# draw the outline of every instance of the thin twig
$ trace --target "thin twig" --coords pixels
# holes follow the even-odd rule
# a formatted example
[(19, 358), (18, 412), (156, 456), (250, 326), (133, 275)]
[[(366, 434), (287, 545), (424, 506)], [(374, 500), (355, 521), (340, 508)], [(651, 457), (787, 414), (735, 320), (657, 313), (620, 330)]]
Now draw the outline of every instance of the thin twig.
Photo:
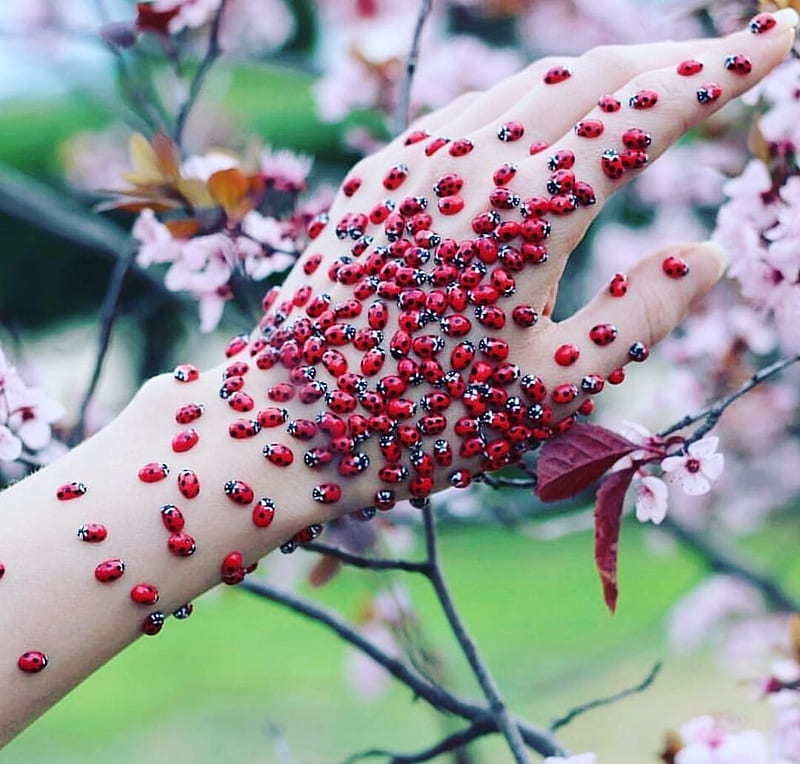
[(758, 371), (745, 383), (736, 390), (696, 414), (688, 415), (658, 434), (660, 438), (665, 437), (701, 420), (706, 421), (687, 439), (687, 443), (695, 442), (711, 431), (727, 408), (746, 393), (769, 378), (791, 365), (800, 361), (800, 353), (791, 357), (780, 360)]
[(432, 0), (420, 0), (420, 4), (402, 83), (399, 98), (394, 117), (394, 136), (399, 135), (407, 126), (409, 121), (411, 90), (414, 76), (418, 62), (420, 41), (425, 22), (432, 9)]
[(439, 564), (436, 537), (435, 521), (430, 507), (426, 507), (423, 511), (427, 558), (430, 568), (428, 577), (435, 590), (448, 622), (465, 656), (489, 703), (492, 715), (505, 738), (516, 764), (527, 764), (528, 758), (520, 731), (511, 718), (494, 680), (479, 654), (476, 644), (467, 630), (456, 608)]
[(640, 693), (647, 689), (654, 681), (658, 675), (662, 667), (662, 663), (658, 662), (653, 667), (645, 678), (635, 686), (627, 688), (617, 693), (605, 697), (592, 700), (582, 704), (572, 709), (561, 717), (554, 720), (550, 725), (550, 730), (553, 732), (573, 721), (576, 717), (596, 708), (612, 704), (617, 702), (631, 695)]
[(213, 65), (223, 52), (219, 40), (222, 17), (225, 10), (227, 0), (220, 0), (220, 5), (210, 25), (207, 50), (196, 71), (190, 83), (187, 97), (180, 107), (175, 122), (173, 137), (177, 146), (181, 147), (185, 126), (191, 111), (195, 104), (204, 84), (207, 75)]
[(702, 560), (715, 572), (731, 575), (744, 581), (760, 591), (768, 603), (777, 610), (787, 612), (800, 612), (800, 602), (782, 588), (774, 578), (754, 570), (747, 564), (709, 539), (708, 534), (696, 532), (675, 519), (673, 515), (668, 515), (660, 526), (691, 549), (698, 553)]
[(322, 543), (316, 542), (303, 545), (303, 549), (332, 557), (348, 565), (359, 568), (382, 571), (394, 570), (427, 574), (429, 567), (426, 562), (416, 562), (404, 560), (396, 560), (380, 558), (373, 558), (357, 555), (340, 548)]
[(117, 259), (108, 282), (106, 292), (100, 310), (100, 332), (98, 338), (94, 366), (90, 380), (82, 398), (78, 413), (78, 418), (69, 439), (69, 446), (75, 446), (85, 438), (85, 426), (88, 410), (100, 379), (104, 362), (106, 357), (114, 324), (118, 315), (119, 301), (125, 279), (130, 269), (134, 264), (136, 255), (135, 251)]
[(428, 761), (440, 754), (455, 750), (483, 736), (497, 732), (496, 727), (490, 722), (477, 722), (444, 738), (434, 745), (414, 754), (399, 754), (380, 749), (373, 749), (352, 755), (342, 762), (342, 764), (351, 764), (371, 758), (384, 757), (388, 760), (385, 764), (415, 764)]

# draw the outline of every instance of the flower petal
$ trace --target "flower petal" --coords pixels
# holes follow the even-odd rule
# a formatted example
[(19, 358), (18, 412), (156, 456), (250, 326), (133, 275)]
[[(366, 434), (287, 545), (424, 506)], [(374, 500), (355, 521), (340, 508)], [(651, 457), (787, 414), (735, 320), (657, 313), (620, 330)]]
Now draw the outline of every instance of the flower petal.
[(724, 465), (724, 454), (716, 453), (702, 459), (701, 464), (701, 471), (709, 480), (713, 481), (717, 479), (723, 471)]
[(700, 472), (693, 473), (686, 471), (682, 471), (679, 475), (679, 479), (683, 490), (687, 495), (694, 496), (704, 495), (710, 491), (710, 483), (706, 477)]
[(5, 461), (14, 461), (19, 458), (22, 452), (22, 442), (6, 427), (0, 424), (0, 460)]
[(719, 438), (715, 436), (709, 436), (711, 437), (704, 438), (692, 444), (688, 448), (688, 452), (693, 456), (700, 458), (710, 456), (716, 452), (719, 441)]

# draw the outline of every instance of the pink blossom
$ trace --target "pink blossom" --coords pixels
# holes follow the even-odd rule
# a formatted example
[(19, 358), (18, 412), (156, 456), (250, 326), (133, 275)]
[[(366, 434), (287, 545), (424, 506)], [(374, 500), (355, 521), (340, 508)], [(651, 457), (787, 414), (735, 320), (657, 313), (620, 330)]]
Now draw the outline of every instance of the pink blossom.
[(22, 455), (22, 443), (20, 439), (16, 437), (12, 431), (4, 425), (0, 425), (0, 461), (15, 461)]
[(181, 164), (180, 171), (183, 178), (196, 179), (205, 182), (216, 172), (239, 167), (239, 161), (235, 156), (221, 151), (211, 151), (201, 155), (191, 155)]
[(251, 55), (258, 56), (281, 47), (293, 34), (295, 27), (295, 18), (284, 0), (228, 0), (221, 26), (220, 37), (221, 47), (227, 52), (239, 55)]
[[(784, 705), (777, 709), (773, 726), (770, 732), (771, 751), (773, 756), (780, 757), (785, 760), (787, 764), (800, 764), (800, 703), (795, 699), (795, 703)], [(798, 692), (793, 694), (798, 697)]]
[(667, 510), (668, 487), (659, 477), (648, 475), (639, 480), (636, 488), (635, 501), (635, 511), (637, 519), (642, 523), (650, 521), (657, 525), (661, 523), (666, 516)]
[(146, 208), (141, 211), (134, 224), (132, 231), (133, 237), (142, 243), (137, 256), (137, 263), (143, 268), (155, 263), (173, 262), (180, 257), (182, 245), (180, 241), (174, 238), (168, 228), (157, 219), (153, 210)]
[(268, 146), (261, 151), (259, 161), (260, 171), (267, 182), (279, 191), (292, 192), (298, 192), (306, 189), (307, 179), (313, 163), (312, 157), (285, 149), (273, 149)]
[(719, 477), (724, 467), (724, 456), (716, 452), (719, 438), (711, 436), (691, 444), (688, 448), (688, 453), (684, 455), (666, 457), (661, 464), (662, 468), (668, 475), (670, 479), (679, 483), (685, 493), (691, 496), (702, 495), (710, 491), (711, 483)]
[(544, 758), (544, 764), (596, 764), (597, 758), (595, 753), (584, 753), (565, 757), (557, 756), (552, 756)]
[(675, 756), (675, 764), (770, 764), (766, 741), (762, 733), (755, 730), (737, 731), (728, 721), (712, 716), (702, 716), (688, 722), (680, 731), (685, 746)]

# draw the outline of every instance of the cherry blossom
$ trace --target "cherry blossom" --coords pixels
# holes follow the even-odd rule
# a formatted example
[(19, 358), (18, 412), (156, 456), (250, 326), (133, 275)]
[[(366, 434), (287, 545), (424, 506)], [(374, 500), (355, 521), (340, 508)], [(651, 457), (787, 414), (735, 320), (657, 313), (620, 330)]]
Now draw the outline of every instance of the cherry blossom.
[(713, 436), (697, 441), (689, 446), (685, 455), (666, 457), (661, 464), (663, 470), (667, 473), (670, 479), (679, 483), (685, 493), (691, 496), (697, 496), (702, 495), (710, 491), (711, 483), (721, 475), (724, 465), (724, 456), (716, 451), (719, 439)]
[(636, 488), (635, 501), (635, 511), (637, 519), (642, 523), (650, 521), (657, 525), (661, 523), (666, 516), (667, 510), (668, 487), (661, 478), (648, 474), (640, 479)]
[(766, 739), (761, 732), (754, 730), (746, 730), (738, 731), (728, 720), (708, 715), (695, 718), (682, 727), (681, 734), (684, 746), (675, 756), (675, 764), (770, 764)]

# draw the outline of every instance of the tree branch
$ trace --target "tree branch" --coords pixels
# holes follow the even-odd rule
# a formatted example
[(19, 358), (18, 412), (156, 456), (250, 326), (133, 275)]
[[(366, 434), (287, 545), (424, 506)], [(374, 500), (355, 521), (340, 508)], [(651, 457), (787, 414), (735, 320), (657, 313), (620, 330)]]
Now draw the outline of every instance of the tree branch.
[(792, 612), (800, 612), (800, 602), (784, 590), (773, 577), (754, 570), (746, 563), (720, 547), (708, 538), (707, 534), (701, 534), (682, 524), (671, 515), (667, 515), (660, 527), (664, 529), (691, 549), (698, 553), (711, 569), (719, 573), (729, 574), (742, 580), (759, 590), (770, 605), (779, 611)]
[(371, 558), (351, 553), (341, 548), (317, 542), (302, 545), (302, 549), (326, 555), (357, 568), (382, 571), (391, 570), (413, 572), (427, 574), (429, 569), (428, 563), (423, 562), (416, 562), (404, 560), (395, 560), (379, 558)]
[(432, 7), (432, 0), (420, 0), (419, 8), (410, 48), (406, 63), (406, 66), (394, 119), (394, 136), (398, 135), (408, 126), (410, 108), (411, 90), (414, 76), (418, 62), (420, 40), (424, 25)]
[(221, 23), (227, 0), (221, 0), (220, 5), (210, 25), (207, 50), (190, 83), (188, 95), (180, 107), (175, 122), (173, 137), (177, 146), (181, 147), (186, 123), (191, 112), (201, 91), (208, 73), (215, 62), (219, 58), (223, 51), (220, 45), (219, 38)]
[(427, 555), (427, 561), (430, 567), (428, 577), (435, 590), (449, 624), (461, 648), (489, 703), (492, 715), (499, 729), (505, 737), (516, 764), (527, 764), (528, 760), (520, 730), (512, 721), (494, 680), (480, 656), (474, 642), (456, 608), (439, 565), (436, 538), (435, 522), (432, 511), (429, 506), (422, 510), (423, 515)]
[(658, 662), (653, 667), (645, 678), (638, 684), (606, 697), (589, 701), (578, 706), (572, 709), (562, 716), (554, 720), (550, 725), (550, 730), (554, 732), (569, 723), (578, 716), (596, 708), (612, 704), (617, 702), (631, 695), (640, 693), (647, 689), (654, 681), (658, 675), (662, 667), (662, 663)]
[(687, 445), (700, 439), (713, 429), (726, 409), (739, 398), (752, 389), (789, 366), (800, 361), (800, 353), (791, 357), (780, 360), (758, 371), (745, 383), (736, 390), (696, 414), (688, 415), (658, 434), (662, 439), (703, 419), (706, 421), (686, 440)]

